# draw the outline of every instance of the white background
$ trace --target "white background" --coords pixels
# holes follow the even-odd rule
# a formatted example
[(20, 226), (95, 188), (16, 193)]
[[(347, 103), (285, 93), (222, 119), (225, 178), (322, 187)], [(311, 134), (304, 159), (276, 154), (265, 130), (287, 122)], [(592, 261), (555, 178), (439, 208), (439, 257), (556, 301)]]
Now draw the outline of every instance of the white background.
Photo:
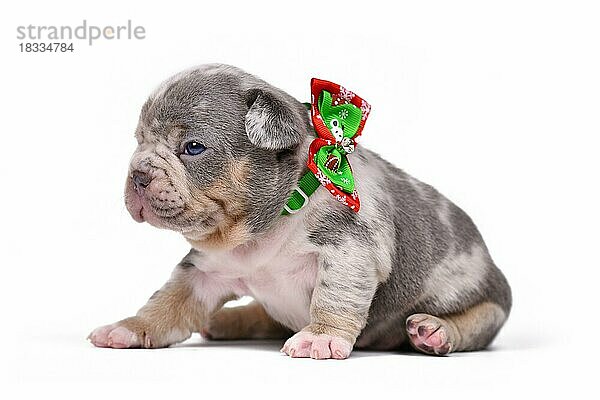
[[(0, 169), (1, 381), (1, 398), (111, 398), (209, 397), (294, 398), (313, 396), (456, 398), (504, 398), (508, 395), (548, 395), (593, 396), (598, 346), (598, 203), (598, 136), (600, 132), (600, 13), (594, 1), (394, 2), (394, 6), (338, 1), (326, 6), (306, 1), (287, 3), (161, 2), (155, 6), (106, 0), (83, 6), (83, 2), (19, 2), (9, 7), (4, 1), (1, 14), (2, 102)], [(513, 314), (490, 351), (439, 358), (408, 354), (355, 352), (347, 361), (292, 360), (277, 353), (280, 343), (203, 343), (197, 336), (181, 347), (157, 351), (95, 349), (84, 340), (92, 328), (133, 314), (167, 278), (189, 246), (178, 235), (134, 223), (124, 208), (122, 192), (129, 157), (135, 146), (133, 135), (140, 107), (155, 85), (177, 71), (206, 61), (235, 64), (286, 90), (304, 102), (309, 97), (309, 79), (315, 76), (341, 83), (370, 101), (374, 108), (360, 144), (373, 149), (418, 178), (433, 185), (467, 211), (478, 224), (495, 259), (512, 284), (514, 300)], [(74, 54), (20, 54), (16, 37), (17, 25), (79, 25), (84, 18), (94, 25), (120, 25), (130, 19), (146, 28), (147, 38), (141, 41), (98, 41), (92, 46), (76, 41)]]

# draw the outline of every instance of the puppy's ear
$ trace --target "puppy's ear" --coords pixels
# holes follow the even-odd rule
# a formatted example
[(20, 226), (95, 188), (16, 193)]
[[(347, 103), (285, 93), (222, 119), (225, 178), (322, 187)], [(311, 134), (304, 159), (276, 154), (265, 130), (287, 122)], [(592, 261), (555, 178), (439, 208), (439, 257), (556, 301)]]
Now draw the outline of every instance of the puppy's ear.
[(246, 103), (249, 108), (245, 118), (246, 131), (250, 141), (256, 146), (271, 150), (280, 150), (294, 147), (301, 142), (302, 138), (306, 133), (306, 123), (301, 114), (302, 108), (283, 95), (262, 89), (251, 89), (246, 94)]

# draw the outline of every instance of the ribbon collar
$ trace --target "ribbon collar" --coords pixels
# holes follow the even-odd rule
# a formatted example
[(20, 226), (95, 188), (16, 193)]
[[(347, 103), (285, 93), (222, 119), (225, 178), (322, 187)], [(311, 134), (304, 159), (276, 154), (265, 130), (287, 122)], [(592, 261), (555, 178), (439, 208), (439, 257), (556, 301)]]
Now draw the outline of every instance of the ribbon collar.
[(309, 170), (300, 180), (285, 206), (282, 214), (286, 215), (296, 213), (308, 203), (309, 197), (321, 184), (340, 202), (356, 212), (360, 210), (360, 201), (355, 188), (354, 178), (348, 157), (354, 150), (370, 112), (371, 106), (359, 96), (339, 85), (331, 82), (313, 78), (311, 82), (311, 101), (310, 105), (311, 119), (317, 136), (310, 145), (307, 166)]

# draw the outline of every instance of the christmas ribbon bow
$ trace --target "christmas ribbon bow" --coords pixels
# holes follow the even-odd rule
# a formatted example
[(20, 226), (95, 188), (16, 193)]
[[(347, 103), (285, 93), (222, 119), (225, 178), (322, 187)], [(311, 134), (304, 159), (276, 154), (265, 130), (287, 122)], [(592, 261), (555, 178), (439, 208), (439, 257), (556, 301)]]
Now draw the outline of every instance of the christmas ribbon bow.
[(310, 145), (307, 165), (310, 171), (300, 179), (298, 186), (294, 191), (284, 209), (283, 214), (291, 214), (296, 212), (308, 203), (308, 197), (322, 184), (336, 199), (356, 212), (360, 210), (360, 200), (355, 189), (354, 178), (347, 156), (354, 151), (357, 139), (361, 134), (371, 108), (367, 102), (352, 92), (337, 84), (314, 78), (311, 81), (311, 117), (317, 136)]

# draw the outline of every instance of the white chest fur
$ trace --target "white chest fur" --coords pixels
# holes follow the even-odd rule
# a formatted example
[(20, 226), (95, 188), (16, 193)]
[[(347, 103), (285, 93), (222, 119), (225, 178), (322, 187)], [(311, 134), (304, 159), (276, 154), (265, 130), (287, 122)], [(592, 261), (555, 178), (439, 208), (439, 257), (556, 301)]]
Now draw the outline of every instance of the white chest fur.
[(205, 253), (196, 265), (201, 270), (209, 274), (212, 280), (217, 280), (225, 284), (229, 283), (237, 296), (249, 295), (263, 305), (268, 313), (277, 321), (294, 330), (299, 330), (308, 325), (311, 296), (315, 285), (318, 263), (316, 250), (302, 239), (302, 234), (289, 226), (282, 226), (269, 236), (253, 243), (227, 252)]

